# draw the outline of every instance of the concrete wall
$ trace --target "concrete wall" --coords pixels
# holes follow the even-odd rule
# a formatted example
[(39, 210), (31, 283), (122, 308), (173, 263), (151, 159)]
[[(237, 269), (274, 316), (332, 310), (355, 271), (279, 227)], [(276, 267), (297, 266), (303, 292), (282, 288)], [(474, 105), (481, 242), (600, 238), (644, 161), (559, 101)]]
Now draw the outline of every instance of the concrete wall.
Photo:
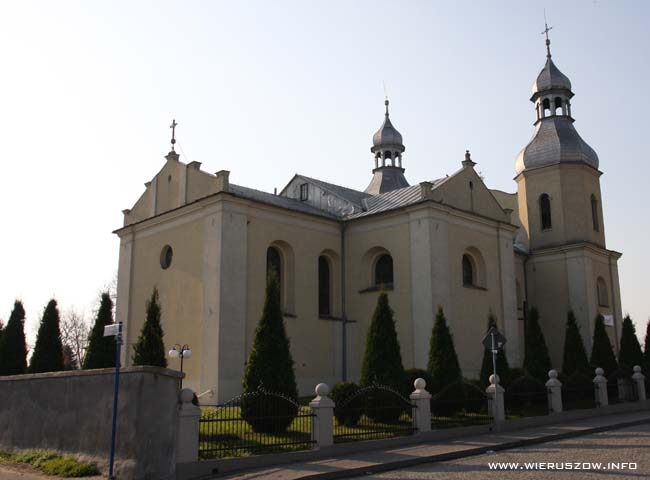
[[(100, 464), (109, 461), (114, 378), (114, 369), (93, 370), (24, 375), (0, 378), (0, 449), (48, 449), (89, 455), (97, 458)], [(119, 479), (174, 479), (176, 459), (175, 453), (178, 395), (180, 373), (158, 367), (130, 367), (122, 370), (120, 385), (116, 450), (116, 472)]]

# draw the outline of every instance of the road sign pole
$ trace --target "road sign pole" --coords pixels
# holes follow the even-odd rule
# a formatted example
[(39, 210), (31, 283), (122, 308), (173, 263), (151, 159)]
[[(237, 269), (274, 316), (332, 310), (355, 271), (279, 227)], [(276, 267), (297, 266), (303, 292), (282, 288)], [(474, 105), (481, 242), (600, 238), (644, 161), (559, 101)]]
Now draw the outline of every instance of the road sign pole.
[(114, 387), (113, 409), (112, 421), (111, 444), (109, 466), (109, 480), (115, 480), (114, 471), (115, 443), (116, 439), (116, 430), (119, 388), (120, 368), (121, 367), (120, 363), (122, 340), (122, 322), (119, 322), (117, 327), (116, 344), (115, 372)]

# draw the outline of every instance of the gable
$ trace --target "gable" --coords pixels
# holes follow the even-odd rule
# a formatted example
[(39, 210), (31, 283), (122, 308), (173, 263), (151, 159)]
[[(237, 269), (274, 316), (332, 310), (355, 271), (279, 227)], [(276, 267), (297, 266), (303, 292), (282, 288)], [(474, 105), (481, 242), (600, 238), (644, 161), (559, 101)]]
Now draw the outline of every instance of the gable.
[(280, 193), (281, 196), (293, 199), (340, 217), (349, 215), (362, 210), (361, 201), (367, 194), (313, 179), (296, 174)]
[(476, 172), (472, 167), (465, 167), (454, 174), (435, 185), (432, 191), (432, 199), (461, 210), (473, 213), (502, 222), (510, 222), (510, 215), (501, 206)]

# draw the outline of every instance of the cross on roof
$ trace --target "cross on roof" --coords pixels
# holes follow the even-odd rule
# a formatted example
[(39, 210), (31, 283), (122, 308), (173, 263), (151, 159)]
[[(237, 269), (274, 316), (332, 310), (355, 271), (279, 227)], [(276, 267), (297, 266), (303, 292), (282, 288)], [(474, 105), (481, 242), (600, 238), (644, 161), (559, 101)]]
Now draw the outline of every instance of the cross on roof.
[(173, 121), (169, 128), (172, 128), (172, 137), (171, 141), (172, 147), (172, 151), (176, 151), (174, 149), (174, 144), (176, 143), (175, 134), (175, 129), (178, 124), (175, 120), (174, 118)]
[(548, 33), (553, 27), (549, 27), (547, 23), (545, 9), (544, 11), (545, 27), (544, 31), (541, 32), (541, 34), (546, 36), (546, 39), (547, 55), (550, 59), (551, 56), (550, 49), (550, 42), (549, 38)]

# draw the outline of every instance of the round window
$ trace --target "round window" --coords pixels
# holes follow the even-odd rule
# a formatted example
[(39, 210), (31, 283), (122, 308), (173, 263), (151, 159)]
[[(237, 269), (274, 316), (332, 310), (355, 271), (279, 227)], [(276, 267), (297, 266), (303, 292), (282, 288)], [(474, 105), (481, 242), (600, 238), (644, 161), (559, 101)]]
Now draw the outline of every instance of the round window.
[(160, 263), (162, 268), (165, 269), (169, 268), (171, 266), (173, 255), (173, 251), (171, 247), (172, 246), (167, 245), (162, 249), (160, 257)]

